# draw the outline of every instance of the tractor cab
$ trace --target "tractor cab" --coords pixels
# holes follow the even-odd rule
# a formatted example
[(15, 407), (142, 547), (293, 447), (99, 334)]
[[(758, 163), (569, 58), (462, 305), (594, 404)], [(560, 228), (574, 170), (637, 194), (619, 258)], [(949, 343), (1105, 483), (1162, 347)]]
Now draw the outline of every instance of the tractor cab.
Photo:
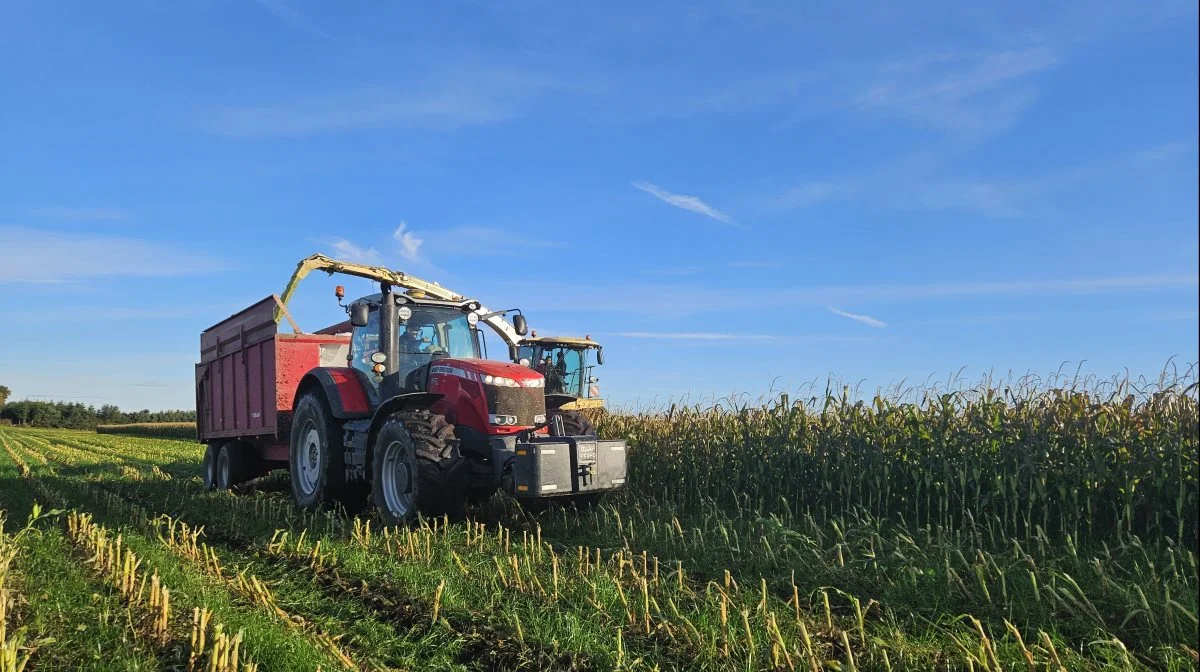
[(602, 406), (597, 378), (594, 374), (594, 367), (603, 364), (603, 347), (588, 336), (582, 338), (549, 336), (539, 337), (535, 330), (531, 336), (522, 340), (518, 352), (517, 362), (542, 374), (545, 380), (546, 395), (565, 395), (576, 399), (561, 408), (582, 408)]
[[(424, 391), (429, 365), (440, 359), (481, 360), (478, 302), (437, 300), (427, 298), (417, 291), (397, 295), (395, 371), (399, 390), (405, 392)], [(350, 307), (350, 313), (358, 312), (357, 321), (363, 324), (353, 326), (350, 348), (350, 365), (363, 373), (378, 393), (386, 368), (386, 353), (380, 346), (382, 293), (357, 299)]]

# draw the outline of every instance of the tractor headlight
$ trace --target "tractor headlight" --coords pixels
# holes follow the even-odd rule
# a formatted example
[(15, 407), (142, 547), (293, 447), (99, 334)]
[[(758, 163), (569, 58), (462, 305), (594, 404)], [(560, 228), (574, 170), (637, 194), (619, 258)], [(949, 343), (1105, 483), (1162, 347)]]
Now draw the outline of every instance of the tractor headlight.
[(408, 320), (412, 315), (412, 310), (407, 306), (402, 306), (397, 309), (397, 315), (400, 320)]
[(477, 324), (479, 320), (479, 314), (472, 312), (467, 315), (467, 320), (469, 324), (473, 326)]
[(513, 415), (491, 414), (489, 417), (489, 424), (500, 426), (509, 425), (515, 425), (517, 421), (517, 417)]
[(484, 375), (483, 380), (484, 384), (495, 385), (501, 387), (518, 387), (519, 385), (514, 379), (501, 376)]
[(544, 383), (544, 379), (540, 378), (535, 379), (524, 380), (525, 387), (533, 387), (535, 388), (542, 387)]

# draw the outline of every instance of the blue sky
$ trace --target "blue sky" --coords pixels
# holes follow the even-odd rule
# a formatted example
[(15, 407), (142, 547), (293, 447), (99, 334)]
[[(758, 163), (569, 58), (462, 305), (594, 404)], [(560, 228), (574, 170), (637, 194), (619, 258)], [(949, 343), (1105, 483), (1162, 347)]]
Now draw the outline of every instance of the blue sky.
[[(9, 2), (0, 12), (0, 380), (19, 397), (56, 398), (152, 409), (193, 406), (192, 373), (201, 329), (282, 287), (298, 259), (316, 251), (390, 265), (476, 296), (493, 307), (521, 307), (539, 332), (588, 333), (607, 345), (601, 388), (619, 406), (790, 390), (834, 376), (872, 391), (898, 383), (1083, 368), (1098, 375), (1156, 375), (1171, 356), (1185, 368), (1197, 355), (1197, 19), (1195, 2), (1074, 3), (837, 3), (826, 8), (789, 2), (583, 3), (331, 3), (290, 0), (113, 3)], [(339, 320), (330, 278), (310, 277), (294, 304), (301, 325), (311, 330)], [(352, 295), (371, 291), (363, 281), (345, 283)]]

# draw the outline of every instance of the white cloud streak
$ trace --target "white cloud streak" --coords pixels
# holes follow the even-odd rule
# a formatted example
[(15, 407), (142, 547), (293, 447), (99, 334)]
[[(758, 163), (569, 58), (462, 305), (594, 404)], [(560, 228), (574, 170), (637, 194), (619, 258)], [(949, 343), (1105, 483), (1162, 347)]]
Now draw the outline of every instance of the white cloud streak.
[(206, 110), (193, 121), (199, 128), (215, 134), (234, 137), (301, 137), (393, 128), (447, 131), (504, 122), (524, 117), (543, 92), (568, 86), (531, 73), (488, 67), (462, 67), (441, 72), (422, 81), (391, 82), (352, 90), (326, 91), (258, 104), (251, 103), (228, 105)]
[(5, 260), (0, 266), (0, 282), (51, 284), (110, 277), (167, 277), (211, 272), (223, 268), (223, 264), (209, 257), (148, 240), (125, 237), (48, 231), (17, 227), (0, 226), (0, 240), (5, 244)]
[(30, 209), (29, 214), (35, 217), (70, 220), (89, 220), (122, 221), (129, 219), (130, 215), (129, 211), (120, 208), (102, 207), (83, 208), (77, 207), (49, 206)]
[(832, 307), (827, 307), (827, 309), (834, 314), (862, 323), (875, 328), (882, 328), (887, 326), (886, 323), (870, 316), (851, 313)]
[(682, 209), (706, 216), (724, 223), (738, 226), (731, 217), (709, 205), (697, 197), (671, 193), (653, 184), (643, 181), (631, 183), (636, 188), (650, 194), (671, 205)]
[(1057, 65), (1059, 57), (1047, 47), (1035, 46), (1024, 49), (976, 53), (949, 53), (889, 64), (881, 70), (882, 77), (855, 100), (859, 108), (897, 116), (918, 125), (949, 132), (982, 138), (1006, 130), (1014, 124), (1037, 97), (1036, 89), (1022, 81)]
[(570, 305), (542, 297), (531, 297), (522, 282), (497, 280), (491, 290), (507, 294), (529, 310), (557, 314), (576, 314), (586, 308), (586, 312), (602, 312), (652, 315), (661, 318), (676, 318), (727, 311), (734, 307), (740, 310), (772, 309), (784, 305), (805, 305), (826, 306), (870, 301), (881, 304), (940, 301), (978, 297), (1101, 295), (1170, 291), (1198, 287), (1200, 281), (1194, 273), (1152, 275), (1064, 278), (1022, 279), (995, 281), (965, 281), (934, 284), (893, 284), (806, 286), (758, 289), (751, 293), (708, 285), (664, 283), (580, 284), (559, 284), (557, 294), (572, 297)]
[(725, 333), (713, 332), (620, 332), (613, 335), (620, 337), (629, 338), (673, 340), (722, 341), (761, 341), (780, 340), (781, 337), (770, 335)]
[(282, 0), (256, 0), (258, 4), (284, 23), (315, 36), (330, 40), (337, 41), (334, 37), (320, 27), (305, 15)]
[(336, 257), (343, 260), (372, 265), (383, 265), (382, 256), (374, 247), (362, 247), (346, 239), (340, 239), (335, 241), (331, 244)]
[(423, 242), (423, 239), (417, 237), (408, 227), (407, 223), (402, 221), (393, 233), (393, 239), (399, 243), (401, 247), (401, 254), (407, 259), (411, 261), (420, 261), (420, 249)]

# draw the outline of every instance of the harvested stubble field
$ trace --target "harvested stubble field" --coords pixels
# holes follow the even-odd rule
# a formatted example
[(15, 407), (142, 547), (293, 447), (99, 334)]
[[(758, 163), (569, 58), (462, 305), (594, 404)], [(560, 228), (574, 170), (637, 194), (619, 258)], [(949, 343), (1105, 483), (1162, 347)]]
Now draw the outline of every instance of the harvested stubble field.
[(1197, 669), (1197, 388), (1188, 381), (1130, 397), (1125, 387), (932, 394), (916, 405), (881, 398), (859, 404), (837, 395), (752, 408), (674, 408), (659, 414), (599, 416), (601, 434), (630, 437), (630, 489), (592, 513), (553, 511), (530, 517), (501, 495), (475, 510), (468, 521), (428, 521), (412, 529), (386, 529), (370, 518), (295, 510), (282, 471), (240, 494), (203, 491), (197, 471), (202, 448), (192, 441), (70, 431), (0, 428), (0, 505), (7, 513), (0, 549), (0, 671), (65, 669), (324, 670), (607, 670), (616, 669), (775, 670), (1000, 670)]

